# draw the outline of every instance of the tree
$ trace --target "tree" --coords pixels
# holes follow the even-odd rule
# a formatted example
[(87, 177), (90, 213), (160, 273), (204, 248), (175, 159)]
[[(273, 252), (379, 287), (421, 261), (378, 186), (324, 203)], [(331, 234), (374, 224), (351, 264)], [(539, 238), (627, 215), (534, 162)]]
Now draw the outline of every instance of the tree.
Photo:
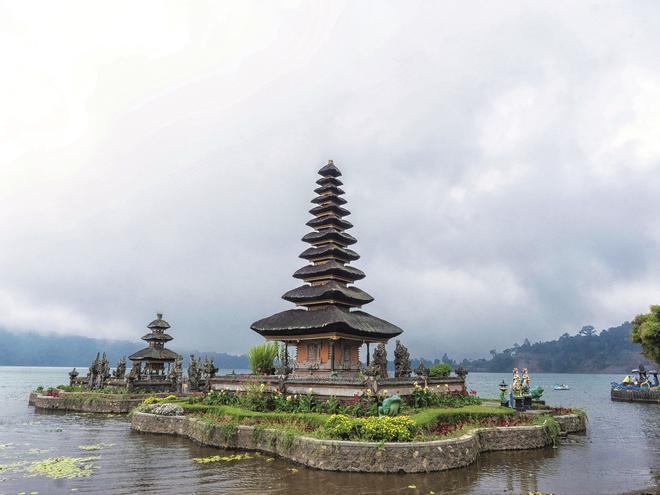
[(630, 336), (632, 342), (641, 344), (642, 348), (642, 354), (651, 360), (660, 363), (660, 305), (652, 305), (650, 308), (651, 312), (647, 314), (641, 314), (636, 316), (632, 323), (632, 328)]
[(591, 337), (596, 334), (596, 331), (594, 327), (590, 325), (588, 325), (582, 327), (578, 334), (581, 336)]

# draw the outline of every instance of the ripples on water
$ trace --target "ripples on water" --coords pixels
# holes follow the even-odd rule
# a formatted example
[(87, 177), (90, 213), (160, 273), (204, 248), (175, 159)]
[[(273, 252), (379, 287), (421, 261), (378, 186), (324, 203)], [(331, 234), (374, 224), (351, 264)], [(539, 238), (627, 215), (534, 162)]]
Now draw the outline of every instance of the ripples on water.
[[(469, 494), (526, 493), (533, 490), (563, 494), (612, 494), (656, 487), (659, 479), (660, 433), (660, 405), (617, 403), (609, 401), (609, 382), (621, 377), (606, 375), (536, 375), (531, 378), (546, 389), (546, 398), (551, 404), (584, 407), (589, 415), (589, 433), (585, 436), (570, 436), (558, 448), (485, 454), (474, 464), (466, 468), (438, 473), (407, 475), (388, 475), (326, 472), (308, 469), (278, 458), (268, 463), (265, 456), (233, 462), (198, 464), (192, 458), (231, 453), (197, 445), (186, 439), (133, 433), (125, 417), (36, 411), (27, 405), (28, 392), (40, 384), (52, 385), (66, 381), (68, 369), (0, 367), (0, 444), (12, 444), (0, 450), (0, 465), (60, 456), (84, 457), (99, 456), (93, 475), (87, 478), (55, 480), (18, 472), (0, 472), (0, 495), (37, 492), (42, 495), (86, 493), (129, 494), (324, 494), (346, 493), (373, 494)], [(468, 378), (470, 385), (482, 395), (494, 397), (498, 393), (497, 385), (503, 378), (509, 380), (509, 374), (472, 373)], [(79, 445), (108, 444), (102, 450), (84, 452)], [(568, 383), (572, 390), (561, 392), (551, 390), (554, 383)], [(30, 449), (49, 450), (30, 454)]]

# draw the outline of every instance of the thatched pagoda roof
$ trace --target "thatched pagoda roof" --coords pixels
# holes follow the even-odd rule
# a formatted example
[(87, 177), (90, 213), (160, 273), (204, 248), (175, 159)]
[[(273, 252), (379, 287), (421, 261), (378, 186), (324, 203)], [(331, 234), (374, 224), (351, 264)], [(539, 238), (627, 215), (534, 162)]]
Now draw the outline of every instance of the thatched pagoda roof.
[(295, 309), (284, 311), (258, 321), (252, 324), (251, 328), (266, 337), (288, 337), (303, 336), (307, 334), (340, 333), (366, 338), (387, 339), (394, 337), (402, 333), (402, 329), (386, 321), (359, 310), (349, 311), (344, 310), (332, 305), (330, 305), (322, 309), (313, 310)]
[(350, 284), (365, 277), (364, 272), (348, 264), (359, 259), (359, 254), (347, 247), (358, 241), (345, 231), (354, 226), (343, 218), (351, 213), (341, 206), (347, 202), (342, 196), (345, 192), (339, 187), (343, 183), (337, 179), (341, 173), (331, 160), (318, 171), (322, 177), (316, 181), (319, 187), (314, 190), (318, 195), (312, 201), (316, 206), (309, 211), (315, 216), (306, 224), (315, 230), (303, 236), (302, 240), (312, 245), (299, 256), (311, 262), (294, 273), (294, 278), (303, 279), (306, 284), (286, 292), (282, 297), (286, 300), (308, 308), (288, 310), (255, 322), (251, 328), (265, 337), (291, 337), (334, 333), (383, 341), (403, 332), (399, 327), (356, 309), (373, 301), (373, 296)]
[(140, 360), (170, 361), (173, 361), (180, 357), (177, 353), (165, 348), (161, 348), (147, 347), (131, 355), (128, 359), (133, 361)]

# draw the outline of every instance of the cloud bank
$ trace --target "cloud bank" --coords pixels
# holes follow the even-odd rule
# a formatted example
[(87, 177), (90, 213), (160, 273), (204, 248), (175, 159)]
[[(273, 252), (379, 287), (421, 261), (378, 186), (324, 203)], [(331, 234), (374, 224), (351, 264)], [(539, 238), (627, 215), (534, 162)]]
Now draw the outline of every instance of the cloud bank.
[(358, 285), (377, 299), (365, 309), (400, 326), (413, 355), (479, 355), (516, 341), (552, 338), (585, 325), (614, 326), (660, 300), (659, 240), (660, 176), (660, 33), (653, 22), (660, 10), (655, 2), (465, 4), (366, 2), (198, 2), (41, 5), (38, 10), (16, 2), (0, 6), (0, 58), (6, 71), (0, 83), (0, 225), (0, 326), (17, 331), (33, 330), (112, 338), (138, 338), (156, 310), (164, 311), (181, 346), (240, 353), (260, 338), (248, 328), (252, 321), (290, 307), (279, 295), (298, 284), (290, 275), (304, 263), (299, 258), (317, 171), (330, 157), (342, 168), (359, 262), (368, 277)]

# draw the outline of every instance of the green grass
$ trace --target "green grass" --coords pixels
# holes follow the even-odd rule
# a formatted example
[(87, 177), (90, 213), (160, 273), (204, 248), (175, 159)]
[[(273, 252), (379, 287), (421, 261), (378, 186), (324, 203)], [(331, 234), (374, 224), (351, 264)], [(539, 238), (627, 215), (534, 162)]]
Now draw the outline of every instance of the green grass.
[(450, 423), (475, 420), (490, 417), (503, 417), (515, 415), (515, 410), (508, 408), (479, 405), (467, 406), (459, 408), (431, 408), (422, 410), (411, 416), (420, 428), (428, 428), (441, 421)]
[(330, 415), (314, 413), (290, 413), (268, 412), (257, 412), (233, 406), (193, 404), (188, 404), (183, 401), (176, 401), (186, 412), (192, 413), (205, 414), (220, 417), (225, 416), (236, 420), (247, 419), (261, 420), (276, 423), (299, 422), (307, 423), (315, 427), (320, 427), (324, 425)]

